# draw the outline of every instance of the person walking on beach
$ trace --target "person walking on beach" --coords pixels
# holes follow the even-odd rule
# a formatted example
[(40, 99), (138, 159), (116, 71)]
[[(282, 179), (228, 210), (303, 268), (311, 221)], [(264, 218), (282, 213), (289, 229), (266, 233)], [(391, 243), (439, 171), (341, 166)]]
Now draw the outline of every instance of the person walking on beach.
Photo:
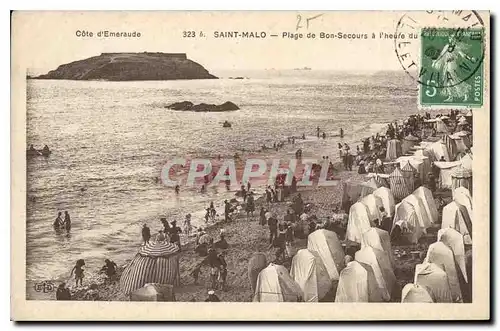
[(179, 252), (181, 248), (181, 245), (179, 233), (181, 233), (182, 232), (180, 228), (176, 225), (177, 223), (175, 220), (171, 222), (170, 235), (170, 242), (177, 245), (179, 248)]
[(184, 230), (184, 232), (187, 238), (190, 236), (192, 230), (191, 219), (191, 214), (187, 214), (185, 218), (183, 226)]
[(53, 226), (55, 230), (58, 230), (63, 227), (64, 223), (61, 216), (62, 213), (60, 212), (58, 212), (58, 217), (57, 215), (55, 222), (54, 220)]
[(148, 224), (144, 224), (142, 230), (142, 236), (144, 243), (144, 245), (148, 243), (151, 237), (151, 235), (150, 228), (146, 225)]
[(70, 216), (68, 212), (69, 211), (65, 211), (64, 224), (65, 229), (69, 232), (71, 228), (71, 221)]
[(340, 128), (340, 138), (343, 138), (344, 136), (344, 132), (343, 128)]
[(83, 266), (85, 266), (85, 263), (83, 259), (79, 259), (76, 263), (72, 270), (71, 269), (70, 278), (73, 274), (74, 271), (75, 275), (75, 279), (77, 288), (78, 287), (78, 283), (80, 283), (80, 286), (83, 286), (83, 282), (84, 274)]
[(225, 222), (228, 222), (230, 220), (231, 206), (227, 200), (225, 200), (224, 203), (224, 216)]
[(214, 203), (212, 202), (210, 202), (210, 206), (209, 206), (211, 214), (212, 215), (210, 215), (213, 221), (215, 220), (216, 212), (214, 205)]
[(320, 136), (320, 128), (319, 125), (316, 129), (317, 133), (317, 138), (321, 137)]
[(179, 195), (180, 190), (180, 186), (177, 184), (174, 189), (176, 194)]

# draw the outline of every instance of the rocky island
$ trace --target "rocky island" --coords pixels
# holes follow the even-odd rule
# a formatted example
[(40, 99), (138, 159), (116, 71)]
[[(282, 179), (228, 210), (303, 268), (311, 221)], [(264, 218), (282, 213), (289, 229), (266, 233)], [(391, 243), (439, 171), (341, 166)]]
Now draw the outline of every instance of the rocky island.
[(103, 53), (97, 56), (61, 65), (56, 69), (51, 71), (46, 74), (31, 78), (34, 79), (52, 79), (77, 80), (131, 81), (164, 80), (218, 79), (217, 77), (211, 74), (201, 65), (187, 58), (186, 53), (157, 53), (146, 52), (142, 53)]
[(200, 104), (194, 104), (189, 101), (185, 101), (181, 102), (177, 102), (169, 105), (164, 108), (181, 111), (208, 112), (215, 112), (232, 111), (241, 109), (237, 105), (229, 101), (226, 102), (220, 105), (202, 103)]

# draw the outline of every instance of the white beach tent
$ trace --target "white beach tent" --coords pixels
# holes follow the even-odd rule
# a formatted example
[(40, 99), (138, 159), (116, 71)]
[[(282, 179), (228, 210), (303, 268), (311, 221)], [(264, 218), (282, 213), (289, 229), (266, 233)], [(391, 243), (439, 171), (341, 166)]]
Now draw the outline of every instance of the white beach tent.
[(415, 209), (411, 204), (406, 201), (403, 201), (395, 206), (395, 214), (393, 219), (393, 223), (391, 231), (395, 228), (396, 222), (401, 220), (406, 221), (408, 232), (402, 234), (407, 238), (410, 243), (417, 243), (419, 238), (421, 237), (424, 231), (421, 227)]
[(451, 189), (452, 185), (452, 175), (454, 168), (458, 167), (461, 163), (461, 161), (447, 162), (441, 162), (437, 161), (433, 163), (440, 169), (439, 176), (439, 184), (441, 188)]
[(448, 133), (448, 129), (446, 125), (441, 118), (436, 118), (435, 122), (435, 126), (437, 133)]
[(283, 266), (271, 263), (271, 264), (260, 272), (257, 281), (256, 288), (253, 300), (255, 302), (299, 302), (303, 301), (303, 295), (300, 287), (290, 276), (287, 269)]
[(424, 262), (424, 263), (415, 265), (415, 284), (419, 285), (425, 288), (435, 303), (449, 303), (453, 302), (450, 288), (448, 278), (445, 272), (437, 264)]
[(463, 168), (467, 169), (472, 170), (473, 162), (472, 154), (468, 153), (467, 153), (460, 159), (461, 165)]
[(408, 195), (403, 201), (407, 202), (411, 205), (412, 205), (415, 210), (417, 217), (418, 220), (423, 232), (425, 233), (427, 228), (431, 226), (432, 223), (429, 218), (427, 212), (423, 203), (421, 199), (418, 197), (412, 194)]
[(388, 232), (379, 228), (373, 227), (362, 235), (362, 244), (361, 242), (362, 247), (367, 246), (383, 251), (387, 253), (390, 261), (393, 268), (395, 267), (395, 260), (393, 255), (391, 242), (390, 240), (390, 236)]
[(438, 232), (438, 240), (442, 242), (448, 246), (452, 251), (454, 255), (455, 260), (460, 270), (465, 281), (468, 282), (467, 272), (466, 270), (465, 253), (464, 240), (463, 235), (454, 229), (450, 228), (440, 229)]
[(443, 208), (442, 215), (442, 229), (452, 228), (461, 233), (464, 237), (464, 244), (468, 245), (472, 244), (472, 221), (466, 207), (462, 205), (455, 201), (452, 201), (447, 205)]
[(452, 191), (453, 196), (453, 200), (466, 207), (470, 217), (472, 220), (473, 216), (472, 209), (473, 209), (472, 204), (472, 198), (470, 192), (467, 188), (463, 187), (458, 187)]
[(386, 144), (387, 149), (386, 154), (386, 160), (391, 161), (397, 158), (402, 155), (402, 149), (401, 142), (397, 139), (392, 139), (387, 141), (387, 146)]
[(419, 198), (422, 202), (426, 211), (428, 218), (432, 224), (438, 222), (438, 218), (439, 216), (436, 204), (433, 196), (431, 190), (426, 187), (422, 186), (418, 188), (411, 194)]
[(394, 214), (395, 207), (395, 203), (394, 198), (390, 189), (385, 187), (381, 187), (379, 188), (373, 192), (373, 194), (381, 199), (384, 208), (387, 213), (388, 217), (392, 217)]
[(317, 302), (322, 299), (332, 288), (332, 281), (331, 281), (325, 266), (320, 257), (316, 252), (311, 252), (306, 249), (300, 249), (293, 258), (290, 273), (291, 276), (300, 287), (303, 293), (304, 302)]
[(382, 217), (379, 208), (384, 206), (381, 198), (373, 194), (369, 194), (361, 199), (360, 202), (364, 204), (367, 207), (370, 221), (374, 221), (378, 219), (381, 223), (382, 219)]
[(471, 169), (467, 169), (460, 165), (456, 167), (451, 171), (451, 187), (452, 191), (457, 188), (460, 187), (464, 187), (471, 191), (473, 182), (472, 180), (473, 174)]
[(432, 298), (424, 287), (411, 283), (407, 283), (404, 287), (402, 291), (402, 295), (401, 302), (404, 303), (433, 303)]
[(427, 256), (426, 254), (425, 262), (437, 264), (443, 271), (445, 271), (448, 278), (448, 282), (450, 287), (451, 294), (454, 302), (463, 302), (462, 297), (462, 293), (455, 263), (455, 259), (452, 251), (447, 245), (439, 241), (432, 244), (428, 247)]
[(347, 265), (341, 272), (335, 298), (335, 302), (383, 302), (382, 294), (379, 288), (372, 268), (368, 265), (355, 261), (351, 261)]
[(370, 219), (368, 209), (363, 203), (358, 202), (350, 206), (348, 223), (346, 233), (346, 239), (356, 242), (361, 243), (362, 235), (364, 232), (368, 231), (371, 227)]
[(426, 146), (426, 149), (433, 155), (433, 159), (438, 161), (443, 157), (445, 161), (450, 162), (448, 161), (453, 161), (452, 160), (447, 147), (445, 143), (441, 138), (440, 140), (430, 144)]
[(344, 266), (344, 251), (340, 241), (335, 232), (323, 229), (319, 229), (310, 234), (308, 237), (307, 249), (312, 252), (318, 254), (326, 268), (331, 281), (338, 281), (340, 272)]
[(396, 278), (387, 254), (383, 251), (373, 248), (369, 246), (365, 246), (355, 253), (355, 260), (359, 262), (367, 264), (372, 267), (379, 288), (382, 294), (383, 301), (390, 301), (396, 286)]

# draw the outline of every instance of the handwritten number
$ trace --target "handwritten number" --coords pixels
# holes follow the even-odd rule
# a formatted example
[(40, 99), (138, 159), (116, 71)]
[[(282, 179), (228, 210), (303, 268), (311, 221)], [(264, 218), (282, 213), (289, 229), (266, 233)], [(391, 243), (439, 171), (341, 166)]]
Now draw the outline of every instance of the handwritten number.
[(300, 25), (301, 21), (302, 20), (301, 15), (297, 15), (297, 20), (296, 31), (297, 31), (301, 28), (303, 27)]

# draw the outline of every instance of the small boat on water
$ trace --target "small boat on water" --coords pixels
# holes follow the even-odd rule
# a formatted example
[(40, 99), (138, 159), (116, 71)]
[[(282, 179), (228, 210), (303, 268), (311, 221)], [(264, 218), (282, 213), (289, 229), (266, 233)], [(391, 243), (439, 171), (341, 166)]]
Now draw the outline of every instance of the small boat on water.
[(223, 127), (226, 128), (230, 128), (232, 127), (231, 123), (226, 120), (225, 122), (224, 120)]
[(43, 149), (39, 150), (36, 149), (31, 145), (29, 149), (26, 150), (26, 153), (27, 157), (33, 157), (40, 156), (49, 157), (52, 152), (46, 145)]

